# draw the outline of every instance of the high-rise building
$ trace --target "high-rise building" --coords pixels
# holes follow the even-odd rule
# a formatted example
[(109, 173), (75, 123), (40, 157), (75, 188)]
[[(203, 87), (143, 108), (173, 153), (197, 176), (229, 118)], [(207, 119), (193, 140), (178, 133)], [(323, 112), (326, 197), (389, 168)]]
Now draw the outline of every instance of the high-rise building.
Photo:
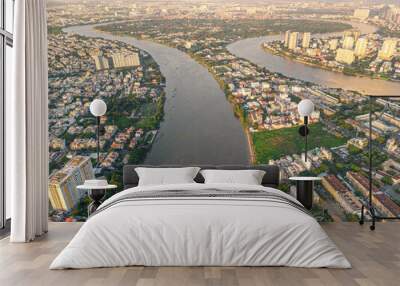
[(297, 47), (298, 37), (299, 33), (298, 32), (294, 32), (290, 34), (288, 48), (292, 50), (296, 49)]
[(382, 60), (389, 60), (392, 58), (396, 51), (397, 47), (397, 39), (391, 38), (385, 40), (378, 54), (378, 58)]
[(355, 42), (358, 40), (361, 35), (361, 31), (357, 29), (351, 29), (353, 30), (348, 30), (344, 31), (343, 36), (343, 40), (347, 37), (353, 37)]
[(329, 49), (332, 50), (336, 50), (338, 48), (339, 40), (337, 39), (333, 39), (329, 40)]
[(353, 30), (353, 35), (355, 42), (357, 42), (361, 35), (361, 31), (359, 30)]
[(285, 35), (284, 44), (286, 48), (289, 46), (289, 42), (291, 31), (289, 30), (285, 32)]
[(369, 17), (370, 11), (369, 9), (361, 8), (360, 9), (356, 9), (354, 12), (353, 18), (357, 18), (361, 20), (365, 20)]
[(366, 38), (361, 38), (357, 40), (355, 49), (354, 53), (356, 57), (362, 58), (366, 56), (368, 43), (368, 39)]
[(354, 46), (354, 40), (353, 36), (346, 36), (343, 41), (343, 49), (352, 50)]
[(400, 20), (400, 7), (398, 7), (390, 5), (385, 7), (380, 11), (382, 11), (381, 16), (386, 20), (391, 22), (400, 23), (399, 18)]
[(343, 32), (343, 41), (344, 39), (345, 38), (349, 36), (353, 36), (353, 34), (352, 30), (347, 30)]
[(85, 180), (92, 179), (94, 178), (94, 173), (90, 157), (80, 156), (75, 156), (60, 170), (51, 175), (49, 179), (49, 199), (53, 209), (62, 210), (70, 210), (76, 205), (85, 194), (84, 191), (75, 189), (77, 186), (83, 184)]
[(344, 63), (349, 65), (353, 63), (355, 59), (354, 53), (352, 50), (344, 49), (338, 49), (337, 51), (336, 58), (335, 60), (341, 63)]
[(105, 57), (101, 55), (94, 55), (93, 58), (95, 62), (96, 70), (100, 70), (109, 69), (109, 62), (108, 58)]
[(311, 39), (311, 33), (307, 32), (306, 31), (303, 35), (302, 43), (302, 47), (305, 48), (309, 48)]
[(133, 53), (127, 54), (121, 53), (117, 53), (112, 55), (112, 60), (114, 68), (122, 68), (134, 66), (138, 66), (140, 65), (140, 61), (138, 53)]

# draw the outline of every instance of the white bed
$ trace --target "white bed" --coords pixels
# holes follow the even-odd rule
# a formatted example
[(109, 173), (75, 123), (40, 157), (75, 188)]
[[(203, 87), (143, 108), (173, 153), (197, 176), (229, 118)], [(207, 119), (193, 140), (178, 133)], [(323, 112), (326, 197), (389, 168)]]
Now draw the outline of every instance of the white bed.
[(199, 197), (181, 196), (126, 200), (120, 199), (144, 191), (161, 192), (171, 190), (197, 192), (206, 192), (211, 189), (230, 192), (247, 190), (264, 191), (271, 195), (299, 204), (294, 198), (278, 190), (261, 186), (232, 184), (201, 184), (194, 183), (169, 185), (134, 187), (117, 194), (103, 203), (98, 212), (85, 223), (73, 239), (51, 264), (50, 269), (108, 267), (135, 265), (156, 266), (277, 266), (351, 268), (350, 264), (320, 226), (316, 220), (297, 207), (275, 199), (267, 200), (261, 198), (231, 197)]

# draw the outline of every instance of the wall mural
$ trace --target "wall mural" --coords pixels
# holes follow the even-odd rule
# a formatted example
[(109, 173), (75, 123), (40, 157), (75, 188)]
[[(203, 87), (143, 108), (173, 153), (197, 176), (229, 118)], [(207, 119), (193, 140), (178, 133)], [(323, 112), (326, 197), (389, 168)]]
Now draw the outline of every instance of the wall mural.
[[(122, 190), (122, 167), (127, 164), (275, 164), (281, 168), (282, 191), (293, 192), (288, 177), (307, 174), (324, 177), (316, 187), (312, 212), (319, 221), (353, 221), (359, 218), (362, 201), (366, 200), (368, 187), (369, 103), (367, 95), (399, 95), (400, 85), (400, 7), (377, 5), (362, 9), (355, 4), (319, 3), (312, 8), (304, 1), (295, 3), (227, 3), (223, 1), (119, 1), (115, 3), (100, 1), (48, 1), (48, 14), (50, 175), (49, 180), (50, 218), (55, 221), (85, 221), (90, 200), (85, 191), (76, 189), (86, 178), (103, 177), (119, 188), (108, 192), (106, 197)], [(371, 103), (373, 120), (374, 200), (380, 213), (391, 216), (400, 216), (400, 151), (399, 147), (400, 107), (397, 98), (380, 98)], [(309, 126), (307, 163), (304, 159), (304, 138), (299, 133), (299, 128), (304, 122), (298, 111), (298, 103), (306, 98), (316, 106), (308, 121)], [(94, 99), (102, 99), (107, 105), (107, 112), (99, 118), (99, 141), (97, 141), (97, 119), (89, 110)], [(99, 160), (96, 154), (99, 143)]]

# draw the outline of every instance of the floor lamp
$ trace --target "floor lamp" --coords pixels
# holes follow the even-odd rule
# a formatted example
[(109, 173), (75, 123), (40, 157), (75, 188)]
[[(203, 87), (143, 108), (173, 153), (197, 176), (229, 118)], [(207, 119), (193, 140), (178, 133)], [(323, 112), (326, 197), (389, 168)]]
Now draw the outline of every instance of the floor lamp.
[(100, 117), (104, 115), (105, 114), (107, 110), (107, 106), (105, 102), (103, 100), (99, 99), (95, 99), (90, 105), (90, 111), (92, 115), (96, 117), (97, 121), (97, 159), (96, 168), (98, 168), (100, 163), (99, 153), (100, 151)]
[(314, 105), (312, 101), (308, 99), (303, 99), (298, 105), (298, 111), (300, 115), (300, 116), (304, 118), (304, 125), (300, 127), (299, 132), (301, 136), (305, 137), (305, 162), (309, 161), (308, 160), (308, 136), (309, 132), (308, 123), (309, 117), (314, 111)]
[[(88, 194), (92, 201), (88, 207), (88, 216), (94, 213), (101, 204), (102, 201), (105, 196), (107, 189), (112, 188), (116, 188), (116, 186), (108, 185), (107, 181), (99, 178), (95, 178), (94, 180), (86, 180), (84, 184), (78, 187), (81, 189), (88, 190)], [(100, 162), (100, 117), (106, 113), (107, 109), (107, 105), (103, 100), (99, 99), (94, 99), (90, 105), (90, 111), (92, 115), (96, 117), (97, 125), (96, 140), (97, 138), (97, 158), (96, 169), (98, 169)]]
[(376, 221), (383, 220), (396, 220), (400, 219), (400, 216), (383, 216), (378, 214), (375, 206), (373, 200), (373, 145), (372, 147), (373, 141), (373, 112), (374, 114), (373, 107), (373, 102), (378, 99), (382, 99), (387, 100), (391, 98), (400, 98), (400, 95), (378, 95), (374, 96), (369, 96), (369, 137), (368, 143), (369, 165), (369, 170), (368, 175), (369, 179), (368, 194), (368, 200), (367, 204), (362, 202), (361, 215), (359, 222), (363, 226), (365, 219), (364, 210), (367, 209), (371, 216), (371, 221), (370, 230), (375, 230), (375, 225)]

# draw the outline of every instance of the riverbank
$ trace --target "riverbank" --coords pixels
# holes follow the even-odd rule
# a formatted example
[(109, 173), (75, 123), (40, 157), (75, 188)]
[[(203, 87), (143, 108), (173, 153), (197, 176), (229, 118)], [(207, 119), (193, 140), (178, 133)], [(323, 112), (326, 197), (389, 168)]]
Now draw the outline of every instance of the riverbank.
[[(160, 40), (156, 38), (146, 37), (145, 40), (172, 48), (177, 49), (181, 51), (189, 56), (198, 63), (207, 69), (219, 85), (220, 89), (224, 92), (226, 98), (231, 105), (235, 115), (239, 118), (246, 137), (249, 152), (249, 156), (251, 163), (256, 163), (257, 154), (253, 140), (254, 140), (253, 132), (250, 131), (249, 126), (248, 120), (245, 112), (242, 108), (240, 104), (234, 101), (234, 98), (230, 92), (226, 82), (224, 80), (218, 73), (213, 62), (210, 62), (206, 59), (187, 48), (182, 47), (184, 46), (179, 45), (177, 41), (172, 42), (168, 39), (164, 40)], [(116, 32), (115, 29), (110, 30), (101, 26), (97, 29), (104, 33), (114, 34), (126, 37), (133, 37), (130, 30), (120, 31), (122, 30)], [(228, 54), (229, 52), (226, 47), (230, 44), (228, 42), (223, 48)], [(275, 33), (274, 35), (268, 34), (273, 37), (277, 36)]]
[[(254, 122), (254, 117), (251, 119), (246, 117), (252, 110), (246, 111), (248, 107), (241, 100), (237, 101), (231, 93), (232, 86), (232, 80), (229, 76), (225, 74), (224, 70), (233, 70), (229, 63), (231, 55), (236, 59), (235, 65), (242, 65), (245, 72), (241, 75), (244, 82), (251, 83), (250, 76), (263, 73), (261, 66), (245, 57), (239, 56), (229, 50), (230, 46), (236, 43), (232, 38), (219, 47), (212, 46), (213, 42), (211, 40), (211, 49), (203, 43), (197, 44), (192, 42), (190, 38), (168, 37), (165, 36), (158, 38), (156, 34), (154, 37), (146, 36), (145, 41), (152, 42), (167, 47), (176, 49), (187, 55), (192, 59), (202, 66), (206, 68), (209, 73), (219, 85), (219, 89), (223, 91), (228, 101), (233, 107), (235, 116), (237, 116), (242, 124), (242, 132), (246, 135), (246, 139), (250, 160), (265, 163), (270, 159), (262, 155), (263, 151), (259, 153), (254, 140), (255, 134), (269, 133), (268, 128), (261, 128), (259, 132), (251, 132), (248, 126), (250, 122)], [(127, 26), (125, 30), (118, 26), (108, 28), (100, 27), (100, 31), (131, 38), (135, 37), (135, 32), (131, 27)], [(282, 35), (270, 35), (255, 39), (259, 42), (255, 49), (250, 46), (245, 46), (246, 50), (252, 54), (257, 53), (260, 49), (262, 54), (267, 54), (260, 47), (263, 38), (274, 40), (280, 39)], [(296, 153), (292, 148), (285, 148), (278, 150), (281, 156)], [(283, 81), (296, 81), (296, 77), (289, 76), (285, 73), (281, 73)], [(268, 66), (264, 66), (267, 73), (273, 73), (274, 64)], [(297, 85), (308, 85), (311, 81), (301, 79), (302, 83), (300, 82), (294, 83)], [(288, 69), (293, 70), (293, 61), (287, 61)], [(320, 146), (329, 148), (333, 146), (329, 142), (325, 142), (327, 145)], [(313, 76), (320, 69), (314, 68), (312, 72)], [(269, 142), (263, 140), (263, 144), (268, 148)], [(253, 39), (238, 40), (238, 42), (246, 42)], [(241, 73), (240, 69), (233, 68), (236, 72)], [(211, 52), (202, 53), (203, 49)], [(220, 56), (220, 60), (216, 60), (216, 56)], [(307, 66), (304, 64), (298, 65), (302, 67)], [(347, 86), (340, 86), (340, 89), (345, 88)], [(275, 58), (283, 59), (279, 55)], [(324, 34), (320, 36), (327, 36), (330, 34)], [(251, 116), (258, 115), (253, 112)], [(335, 75), (343, 75), (336, 72)], [(257, 125), (252, 127), (258, 129)], [(266, 111), (262, 110), (266, 116)], [(276, 136), (280, 137), (279, 132)], [(270, 76), (265, 74), (267, 78)], [(332, 78), (324, 78), (330, 80)], [(178, 65), (175, 66), (178, 70)], [(351, 96), (351, 91), (348, 95)], [(248, 77), (246, 78), (246, 72)]]
[(343, 70), (337, 69), (324, 65), (318, 64), (301, 59), (297, 58), (295, 54), (288, 52), (282, 51), (278, 51), (269, 47), (262, 44), (261, 47), (266, 53), (271, 53), (274, 55), (278, 56), (297, 62), (308, 66), (317, 68), (336, 73), (341, 74), (348, 76), (362, 78), (367, 78), (379, 80), (382, 80), (390, 82), (396, 82), (394, 83), (400, 82), (400, 80), (396, 80), (389, 78), (380, 76), (376, 76), (360, 73), (346, 73), (345, 69)]
[(274, 55), (288, 59), (305, 65), (312, 67), (320, 68), (321, 69), (338, 73), (343, 74), (341, 71), (331, 68), (306, 61), (299, 59), (293, 55), (289, 53), (282, 51), (278, 51), (262, 44), (261, 46), (264, 51), (268, 53), (272, 53)]
[(199, 57), (197, 57), (192, 53), (188, 53), (191, 57), (206, 68), (211, 73), (214, 78), (218, 83), (220, 87), (224, 92), (226, 98), (231, 105), (234, 113), (239, 119), (242, 125), (243, 129), (245, 133), (248, 144), (249, 155), (250, 163), (255, 165), (256, 161), (256, 155), (253, 142), (253, 138), (249, 129), (246, 119), (244, 115), (244, 111), (232, 100), (233, 98), (226, 85), (224, 81), (215, 73), (214, 69), (203, 60)]
[[(230, 44), (227, 47), (228, 51), (235, 56), (246, 60), (272, 72), (281, 74), (287, 77), (322, 86), (323, 87), (334, 88), (357, 92), (361, 94), (370, 95), (399, 95), (400, 83), (395, 81), (390, 81), (378, 79), (372, 79), (367, 77), (349, 76), (342, 73), (332, 71), (309, 65), (270, 53), (264, 51), (261, 44), (276, 41), (282, 41), (285, 35), (281, 35), (249, 38), (240, 40)], [(361, 34), (366, 34), (375, 33), (377, 29), (375, 26), (367, 24), (350, 22), (353, 26), (361, 31)], [(316, 38), (338, 37), (338, 33), (329, 33), (327, 34), (315, 34)]]
[(253, 137), (249, 129), (247, 128), (245, 128), (245, 132), (248, 142), (249, 146), (250, 160), (251, 164), (256, 164), (257, 162), (257, 158), (254, 144)]
[[(157, 41), (152, 38), (146, 38), (145, 40), (156, 44), (160, 44), (171, 48), (179, 50), (183, 52), (189, 56), (199, 64), (207, 69), (207, 70), (218, 84), (221, 90), (225, 95), (226, 99), (232, 108), (233, 113), (239, 120), (242, 126), (246, 139), (248, 145), (248, 149), (249, 163), (253, 165), (256, 161), (256, 155), (253, 142), (253, 137), (249, 129), (243, 110), (241, 110), (240, 106), (236, 104), (232, 99), (231, 95), (228, 91), (227, 87), (224, 81), (217, 75), (213, 69), (214, 68), (201, 58), (192, 53), (183, 51), (179, 49), (179, 48), (168, 42), (161, 41)], [(115, 35), (115, 33), (110, 32), (99, 29), (96, 27), (94, 27), (95, 30), (103, 33), (111, 35)], [(119, 36), (132, 37), (130, 34), (124, 33), (118, 33)]]
[(140, 48), (153, 57), (160, 66), (161, 71), (166, 79), (166, 99), (164, 120), (161, 124), (159, 133), (145, 161), (146, 164), (171, 164), (175, 163), (198, 164), (248, 164), (250, 160), (248, 143), (245, 134), (239, 120), (235, 117), (230, 104), (225, 98), (223, 90), (210, 72), (186, 53), (148, 39), (140, 40), (129, 34), (111, 33), (95, 29), (97, 25), (88, 25), (71, 27), (65, 31), (96, 38), (110, 39), (124, 42)]

